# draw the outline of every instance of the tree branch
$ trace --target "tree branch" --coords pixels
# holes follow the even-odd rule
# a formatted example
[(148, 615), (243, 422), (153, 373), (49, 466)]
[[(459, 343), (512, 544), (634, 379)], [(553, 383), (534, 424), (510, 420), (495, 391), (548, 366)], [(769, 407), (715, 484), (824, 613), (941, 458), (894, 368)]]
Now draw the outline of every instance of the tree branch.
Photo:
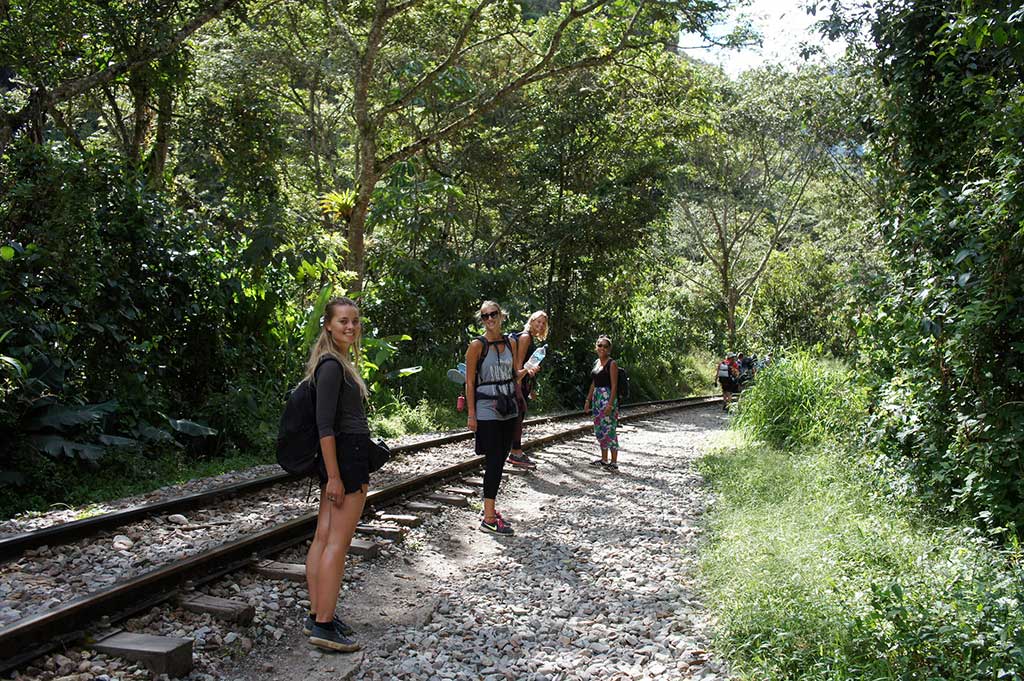
[[(433, 69), (425, 74), (404, 93), (390, 103), (381, 108), (374, 116), (379, 124), (384, 116), (407, 105), (420, 92), (435, 82), (438, 77), (452, 66), (464, 53), (462, 49), (470, 33), (483, 10), (496, 0), (482, 0), (466, 19), (458, 36), (447, 57)], [(482, 41), (470, 46), (471, 49), (487, 41)]]
[(505, 97), (532, 83), (572, 71), (606, 64), (629, 45), (628, 40), (645, 4), (641, 2), (616, 46), (603, 55), (583, 58), (565, 66), (551, 69), (546, 68), (555, 57), (565, 32), (570, 24), (598, 10), (612, 0), (593, 0), (590, 4), (568, 10), (553, 32), (543, 56), (533, 64), (493, 93), (476, 97), (477, 105), (460, 118), (439, 129), (398, 149), (377, 162), (375, 170), (379, 177), (396, 163), (407, 159), (439, 141), (451, 136), (470, 125), (497, 106)]
[(242, 0), (213, 0), (208, 7), (179, 29), (165, 42), (143, 51), (132, 59), (126, 59), (87, 76), (68, 81), (51, 90), (43, 86), (37, 86), (32, 92), (26, 105), (19, 111), (6, 117), (3, 131), (0, 135), (0, 154), (5, 149), (6, 145), (16, 132), (30, 120), (34, 111), (49, 110), (55, 106), (99, 86), (111, 83), (118, 78), (147, 64), (170, 54), (175, 50), (187, 39), (206, 24), (220, 16), (225, 11), (238, 4)]

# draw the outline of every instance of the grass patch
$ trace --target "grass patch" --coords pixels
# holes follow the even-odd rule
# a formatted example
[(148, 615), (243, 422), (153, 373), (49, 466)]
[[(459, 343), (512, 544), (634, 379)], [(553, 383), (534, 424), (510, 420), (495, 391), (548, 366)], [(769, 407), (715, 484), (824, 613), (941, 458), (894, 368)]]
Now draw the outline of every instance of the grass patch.
[(458, 429), (466, 426), (466, 412), (457, 412), (453, 398), (452, 403), (423, 400), (413, 407), (402, 401), (397, 401), (375, 411), (370, 417), (370, 427), (374, 435), (388, 439), (395, 439), (412, 434)]
[[(1019, 679), (1024, 675), (1024, 575), (1019, 547), (1000, 547), (968, 526), (947, 524), (885, 494), (889, 482), (871, 466), (852, 431), (840, 429), (852, 416), (833, 411), (843, 404), (857, 419), (857, 389), (838, 380), (843, 368), (834, 366), (837, 393), (806, 402), (800, 390), (790, 390), (797, 416), (766, 408), (747, 392), (741, 414), (748, 415), (738, 446), (706, 455), (700, 467), (720, 498), (708, 520), (710, 538), (702, 551), (702, 569), (717, 618), (716, 644), (743, 679)], [(762, 400), (776, 401), (778, 384), (799, 385), (801, 378), (779, 374), (779, 380), (758, 381)], [(764, 414), (774, 441), (788, 443), (786, 449), (752, 438)], [(842, 415), (825, 429), (807, 414)]]

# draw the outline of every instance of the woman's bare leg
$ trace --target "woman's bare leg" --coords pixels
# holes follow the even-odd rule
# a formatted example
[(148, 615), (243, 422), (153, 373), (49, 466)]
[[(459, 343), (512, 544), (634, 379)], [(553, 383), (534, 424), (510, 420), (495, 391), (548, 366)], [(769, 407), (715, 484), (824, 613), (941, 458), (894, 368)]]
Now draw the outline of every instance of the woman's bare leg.
[(327, 540), (316, 568), (315, 599), (311, 597), (311, 603), (315, 603), (316, 618), (318, 622), (328, 622), (333, 619), (344, 574), (347, 555), (356, 527), (362, 514), (368, 486), (364, 484), (359, 492), (345, 494), (340, 508), (329, 503), (329, 531)]
[(321, 489), (321, 495), (318, 513), (318, 519), (315, 534), (308, 551), (306, 561), (306, 574), (307, 586), (310, 603), (309, 611), (317, 614), (317, 590), (319, 567), (321, 558), (328, 539), (330, 524), (330, 508), (331, 504), (327, 502)]

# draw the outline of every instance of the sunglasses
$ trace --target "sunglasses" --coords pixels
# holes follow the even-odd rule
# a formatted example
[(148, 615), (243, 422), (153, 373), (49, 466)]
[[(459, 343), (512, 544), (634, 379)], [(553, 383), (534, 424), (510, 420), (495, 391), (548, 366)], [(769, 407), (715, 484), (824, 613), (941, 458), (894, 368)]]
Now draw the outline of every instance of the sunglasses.
[(480, 319), (485, 320), (496, 318), (502, 313), (499, 309), (494, 311), (485, 313), (480, 313)]
[(610, 346), (609, 344), (605, 343), (598, 343), (596, 347), (603, 348), (609, 348)]

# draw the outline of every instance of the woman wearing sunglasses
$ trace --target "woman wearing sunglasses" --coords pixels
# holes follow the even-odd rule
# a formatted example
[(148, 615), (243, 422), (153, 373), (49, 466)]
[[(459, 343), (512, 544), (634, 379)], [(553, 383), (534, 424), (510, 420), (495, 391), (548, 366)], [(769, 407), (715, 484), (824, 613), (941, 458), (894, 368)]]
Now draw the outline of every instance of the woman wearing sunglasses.
[(592, 465), (599, 465), (611, 471), (617, 471), (618, 442), (617, 437), (618, 407), (617, 397), (618, 381), (618, 368), (616, 362), (611, 357), (611, 341), (606, 335), (600, 335), (595, 343), (597, 358), (592, 368), (592, 380), (584, 408), (589, 411), (593, 405), (594, 432), (601, 449), (601, 458), (591, 462)]
[(476, 338), (470, 343), (466, 356), (466, 383), (467, 427), (475, 433), (475, 450), (477, 455), (485, 457), (484, 489), (484, 516), (480, 526), (481, 530), (505, 536), (514, 534), (513, 529), (495, 509), (495, 502), (506, 459), (511, 449), (518, 412), (515, 395), (515, 355), (510, 339), (501, 332), (505, 314), (496, 302), (486, 300), (479, 309), (478, 316), (484, 327), (485, 334)]

